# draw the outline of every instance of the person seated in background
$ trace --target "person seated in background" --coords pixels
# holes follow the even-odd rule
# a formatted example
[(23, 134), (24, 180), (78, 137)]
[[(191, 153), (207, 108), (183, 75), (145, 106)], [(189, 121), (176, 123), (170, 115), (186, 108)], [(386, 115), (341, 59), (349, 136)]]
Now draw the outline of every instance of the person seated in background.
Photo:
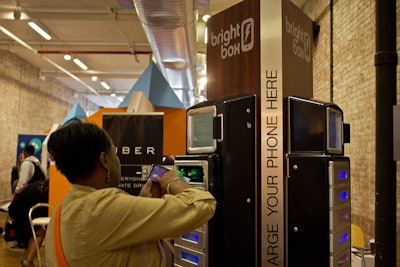
[[(15, 227), (17, 241), (17, 245), (9, 249), (14, 250), (27, 250), (27, 253), (25, 257), (21, 262), (21, 266), (34, 266), (33, 261), (36, 256), (36, 251), (29, 219), (29, 211), (36, 203), (48, 203), (49, 179), (44, 181), (39, 181), (31, 183), (19, 193), (15, 195), (13, 200), (8, 208), (9, 217), (13, 220)], [(38, 243), (40, 248), (45, 236), (45, 230), (41, 227), (36, 227), (35, 229)], [(41, 217), (48, 217), (48, 212), (47, 208), (39, 208), (32, 214), (32, 218)]]
[(20, 193), (23, 189), (27, 187), (29, 183), (35, 182), (39, 180), (45, 180), (45, 177), (41, 169), (40, 164), (40, 160), (34, 156), (35, 149), (33, 145), (26, 145), (23, 151), (24, 159), (21, 165), (19, 174), (19, 178), (16, 186), (15, 193), (16, 194)]
[(19, 174), (22, 162), (23, 162), (25, 158), (24, 153), (20, 153), (18, 156), (18, 161), (16, 166), (12, 167), (11, 174), (11, 193), (14, 194), (15, 192), (16, 187), (19, 179)]
[[(177, 170), (173, 170), (166, 173), (161, 177), (155, 176), (155, 183), (148, 178), (142, 189), (139, 196), (134, 196), (116, 187), (120, 184), (121, 172), (120, 161), (116, 154), (116, 149), (107, 132), (94, 124), (78, 122), (61, 128), (52, 133), (48, 141), (48, 149), (51, 159), (55, 161), (56, 166), (72, 185), (68, 193), (63, 199), (61, 204), (53, 214), (47, 229), (46, 244), (46, 263), (47, 267), (60, 266), (134, 266), (142, 267), (165, 266), (165, 255), (159, 240), (166, 238), (175, 237), (193, 230), (208, 221), (214, 214), (216, 206), (215, 198), (207, 191), (196, 189), (179, 179)], [(152, 186), (157, 183), (166, 194), (161, 198), (152, 198)]]

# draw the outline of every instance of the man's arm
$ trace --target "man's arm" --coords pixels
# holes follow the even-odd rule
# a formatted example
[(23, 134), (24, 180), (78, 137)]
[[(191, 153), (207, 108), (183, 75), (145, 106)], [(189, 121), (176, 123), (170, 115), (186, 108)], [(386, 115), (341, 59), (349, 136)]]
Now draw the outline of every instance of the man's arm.
[(27, 187), (29, 180), (32, 178), (34, 170), (34, 163), (29, 161), (23, 161), (21, 165), (18, 182), (16, 188), (15, 192), (16, 194), (20, 193), (23, 189)]

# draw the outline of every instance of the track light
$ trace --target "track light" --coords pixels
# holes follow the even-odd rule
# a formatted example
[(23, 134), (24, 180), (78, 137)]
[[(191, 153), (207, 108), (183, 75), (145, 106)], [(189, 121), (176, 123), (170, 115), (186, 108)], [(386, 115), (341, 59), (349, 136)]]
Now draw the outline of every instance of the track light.
[(109, 90), (111, 88), (106, 82), (102, 81), (101, 80), (101, 84), (105, 89)]
[(83, 63), (80, 59), (76, 58), (74, 58), (73, 61), (75, 64), (79, 66), (82, 70), (86, 70), (88, 69), (87, 65)]
[(203, 14), (202, 20), (205, 22), (207, 22), (210, 17), (210, 15), (206, 14), (204, 16)]
[(47, 40), (51, 40), (51, 36), (40, 27), (34, 22), (30, 21), (29, 23), (28, 21), (28, 25), (33, 29), (45, 39)]

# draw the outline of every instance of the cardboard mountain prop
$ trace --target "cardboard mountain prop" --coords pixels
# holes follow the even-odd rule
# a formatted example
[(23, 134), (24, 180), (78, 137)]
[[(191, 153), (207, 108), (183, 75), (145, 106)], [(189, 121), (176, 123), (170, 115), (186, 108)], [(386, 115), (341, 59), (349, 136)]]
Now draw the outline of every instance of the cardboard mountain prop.
[(182, 103), (178, 98), (161, 72), (154, 62), (152, 61), (143, 73), (119, 106), (120, 107), (128, 107), (133, 92), (137, 91), (141, 91), (153, 105), (155, 107), (164, 107), (169, 108), (186, 109)]

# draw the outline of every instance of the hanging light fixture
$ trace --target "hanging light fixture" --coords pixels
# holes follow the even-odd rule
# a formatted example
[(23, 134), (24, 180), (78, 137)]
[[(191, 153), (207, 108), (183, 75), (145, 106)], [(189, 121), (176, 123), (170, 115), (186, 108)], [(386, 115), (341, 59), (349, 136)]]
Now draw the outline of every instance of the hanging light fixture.
[(79, 66), (82, 70), (86, 70), (88, 69), (87, 65), (80, 60), (81, 59), (75, 58), (74, 57), (73, 61), (75, 64)]
[(21, 16), (21, 10), (18, 6), (14, 11), (13, 16), (15, 20), (20, 20)]
[(33, 21), (29, 21), (31, 22), (28, 22), (28, 25), (33, 29), (40, 35), (45, 39), (47, 40), (51, 40), (51, 36), (45, 31), (34, 22)]
[(105, 89), (109, 90), (111, 88), (105, 81), (101, 81), (101, 83), (100, 83)]

